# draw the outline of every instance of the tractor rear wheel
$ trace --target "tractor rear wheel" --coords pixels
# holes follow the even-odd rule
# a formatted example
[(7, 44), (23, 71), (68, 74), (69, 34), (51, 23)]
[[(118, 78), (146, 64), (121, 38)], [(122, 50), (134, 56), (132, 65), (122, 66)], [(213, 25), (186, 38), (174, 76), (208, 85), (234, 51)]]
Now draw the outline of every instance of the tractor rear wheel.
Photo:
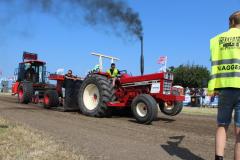
[(34, 93), (33, 88), (33, 84), (30, 82), (23, 82), (19, 85), (18, 92), (18, 99), (19, 103), (26, 104), (30, 103), (32, 101), (33, 91)]
[(107, 105), (107, 103), (113, 101), (114, 97), (114, 89), (112, 85), (108, 79), (104, 76), (93, 74), (85, 79), (82, 84), (80, 88), (79, 95), (79, 107), (81, 112), (85, 115), (95, 117), (103, 117), (110, 116), (110, 110)]
[(56, 90), (47, 90), (44, 94), (44, 108), (48, 109), (52, 107), (58, 107), (59, 103), (59, 98), (58, 94)]
[(183, 103), (181, 102), (176, 102), (178, 101), (170, 103), (165, 102), (161, 102), (159, 103), (159, 107), (162, 113), (164, 113), (166, 115), (171, 116), (175, 116), (179, 114), (182, 110), (183, 107)]
[(145, 124), (149, 124), (157, 118), (158, 112), (158, 108), (156, 100), (151, 96), (147, 94), (142, 94), (134, 98), (134, 99), (131, 106), (132, 112), (134, 116), (138, 123)]

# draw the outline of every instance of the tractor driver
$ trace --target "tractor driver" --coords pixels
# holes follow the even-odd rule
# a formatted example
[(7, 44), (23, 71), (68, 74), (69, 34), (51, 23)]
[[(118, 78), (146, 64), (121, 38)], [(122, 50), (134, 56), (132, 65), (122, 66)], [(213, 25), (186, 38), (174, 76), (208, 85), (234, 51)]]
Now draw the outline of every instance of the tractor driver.
[(31, 81), (33, 82), (35, 75), (35, 71), (31, 64), (29, 64), (29, 68), (26, 70), (25, 75), (26, 80)]
[(115, 82), (117, 78), (117, 77), (120, 73), (120, 72), (116, 67), (115, 63), (113, 63), (112, 62), (111, 67), (108, 71), (107, 69), (107, 72), (110, 76), (112, 79), (112, 85), (115, 86)]

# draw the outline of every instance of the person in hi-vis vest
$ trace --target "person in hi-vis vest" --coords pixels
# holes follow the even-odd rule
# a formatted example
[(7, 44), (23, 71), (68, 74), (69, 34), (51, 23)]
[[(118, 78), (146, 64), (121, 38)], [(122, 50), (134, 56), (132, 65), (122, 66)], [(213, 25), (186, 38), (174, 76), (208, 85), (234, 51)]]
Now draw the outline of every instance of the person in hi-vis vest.
[(211, 57), (211, 77), (209, 82), (208, 87), (209, 92), (214, 92), (219, 94), (218, 112), (217, 117), (217, 124), (218, 124), (216, 133), (215, 154), (215, 160), (223, 160), (227, 136), (227, 132), (232, 119), (232, 114), (234, 110), (235, 112), (234, 119), (235, 125), (234, 129), (236, 138), (235, 151), (235, 160), (240, 160), (240, 11), (234, 13), (230, 16), (229, 21), (230, 29), (226, 32), (222, 33), (211, 39), (210, 43)]
[(111, 67), (108, 71), (107, 69), (107, 72), (110, 76), (112, 79), (112, 85), (115, 86), (115, 82), (117, 78), (117, 77), (120, 73), (120, 72), (116, 67), (115, 63), (113, 63), (112, 62)]

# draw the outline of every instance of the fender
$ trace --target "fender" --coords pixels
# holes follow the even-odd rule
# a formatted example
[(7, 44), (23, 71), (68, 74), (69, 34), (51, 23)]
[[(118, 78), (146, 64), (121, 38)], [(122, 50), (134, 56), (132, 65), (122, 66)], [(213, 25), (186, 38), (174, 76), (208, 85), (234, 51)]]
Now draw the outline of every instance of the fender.
[(20, 82), (16, 82), (12, 84), (12, 95), (14, 95), (18, 94), (18, 88), (20, 84)]

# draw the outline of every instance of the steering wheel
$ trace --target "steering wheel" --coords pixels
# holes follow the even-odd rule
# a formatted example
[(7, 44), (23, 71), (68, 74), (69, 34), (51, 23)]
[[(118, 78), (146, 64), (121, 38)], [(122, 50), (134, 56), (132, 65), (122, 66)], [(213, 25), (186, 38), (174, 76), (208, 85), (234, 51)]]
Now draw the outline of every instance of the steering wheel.
[(127, 70), (123, 70), (119, 71), (120, 73), (120, 75), (127, 74), (128, 74)]

